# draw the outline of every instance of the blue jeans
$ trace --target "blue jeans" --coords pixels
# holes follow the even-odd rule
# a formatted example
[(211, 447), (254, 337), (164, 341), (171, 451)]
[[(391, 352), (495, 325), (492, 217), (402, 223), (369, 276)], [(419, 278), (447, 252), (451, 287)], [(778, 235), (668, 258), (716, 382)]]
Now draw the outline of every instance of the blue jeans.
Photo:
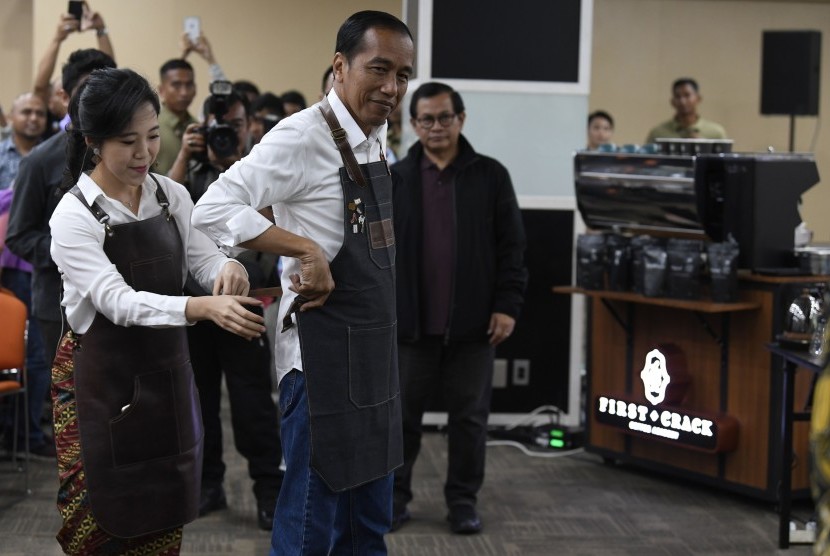
[(352, 555), (371, 556), (387, 554), (383, 536), (390, 530), (392, 511), (392, 474), (352, 489), (338, 493), (331, 491), (310, 465), (310, 430), (308, 402), (304, 373), (294, 369), (280, 381), (281, 436), (286, 467), (285, 476), (276, 507), (270, 556), (325, 555)]
[[(30, 447), (37, 447), (45, 444), (45, 438), (40, 423), (45, 399), (51, 383), (51, 372), (50, 363), (45, 359), (42, 335), (37, 319), (31, 317), (31, 273), (15, 269), (3, 268), (0, 282), (26, 304), (29, 314), (26, 365), (28, 384), (27, 396), (29, 409), (29, 437)], [(6, 433), (4, 442), (7, 448), (11, 449), (14, 419), (13, 404), (9, 404), (10, 408), (4, 417), (3, 423)], [(20, 422), (18, 438), (18, 449), (23, 450), (23, 434), (24, 428)], [(20, 403), (18, 416), (22, 417), (24, 405)]]

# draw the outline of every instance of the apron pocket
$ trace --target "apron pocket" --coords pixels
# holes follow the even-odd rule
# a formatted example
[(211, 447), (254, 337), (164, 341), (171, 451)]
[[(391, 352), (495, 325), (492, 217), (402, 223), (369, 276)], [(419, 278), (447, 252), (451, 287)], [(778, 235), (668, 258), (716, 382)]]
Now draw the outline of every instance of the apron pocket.
[(397, 392), (390, 392), (392, 374), (398, 370), (392, 368), (393, 354), (396, 338), (396, 323), (377, 327), (349, 327), (348, 335), (349, 393), (351, 402), (358, 408), (375, 406), (386, 402), (395, 396)]
[(164, 370), (135, 376), (132, 402), (116, 417), (110, 420), (113, 463), (115, 468), (155, 459), (180, 455), (179, 434), (176, 413), (173, 370)]
[(137, 291), (145, 291), (169, 295), (181, 295), (181, 284), (176, 284), (174, 278), (177, 274), (172, 255), (163, 255), (163, 256), (131, 262), (130, 267), (132, 288)]
[(393, 267), (396, 253), (395, 240), (392, 217), (392, 206), (389, 202), (378, 205), (366, 205), (366, 211), (369, 247), (370, 257), (377, 267), (381, 269), (388, 269)]

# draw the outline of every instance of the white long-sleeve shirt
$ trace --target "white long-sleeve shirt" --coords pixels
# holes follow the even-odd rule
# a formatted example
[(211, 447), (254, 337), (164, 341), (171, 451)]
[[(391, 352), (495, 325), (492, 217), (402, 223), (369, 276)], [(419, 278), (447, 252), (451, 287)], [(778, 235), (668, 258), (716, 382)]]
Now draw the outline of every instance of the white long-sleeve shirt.
[[(66, 310), (67, 319), (73, 331), (81, 335), (89, 329), (97, 311), (116, 324), (126, 326), (168, 327), (186, 325), (185, 310), (188, 296), (170, 296), (135, 290), (128, 285), (103, 250), (105, 230), (86, 207), (71, 193), (63, 196), (50, 220), (52, 237), (51, 254), (62, 275), (64, 291), (63, 304)], [(190, 222), (193, 205), (188, 192), (183, 186), (163, 176), (157, 176), (169, 201), (169, 211), (173, 215), (182, 240), (185, 256), (181, 262), (184, 281), (189, 271), (209, 292), (222, 266), (232, 260), (223, 255), (209, 238), (191, 226)], [(110, 225), (139, 221), (156, 216), (162, 211), (155, 195), (156, 183), (148, 176), (143, 183), (138, 215), (134, 215), (121, 202), (106, 196), (99, 186), (87, 174), (82, 174), (77, 184), (89, 206), (95, 201), (110, 217)]]
[[(279, 122), (248, 155), (221, 175), (198, 201), (193, 213), (193, 224), (224, 246), (233, 247), (260, 235), (274, 224), (256, 211), (272, 206), (276, 225), (294, 234), (311, 239), (319, 244), (329, 263), (341, 248), (344, 237), (344, 203), (339, 171), (343, 163), (324, 118), (316, 104)], [(386, 124), (373, 129), (367, 138), (332, 88), (327, 97), (347, 137), (359, 164), (379, 161), (386, 142)], [(295, 326), (285, 332), (276, 334), (276, 367), (279, 380), (292, 369), (302, 370), (298, 333)], [(285, 257), (281, 282), (284, 294), (280, 302), (279, 323), (296, 295), (288, 289), (291, 284), (289, 276), (301, 272), (298, 259)]]

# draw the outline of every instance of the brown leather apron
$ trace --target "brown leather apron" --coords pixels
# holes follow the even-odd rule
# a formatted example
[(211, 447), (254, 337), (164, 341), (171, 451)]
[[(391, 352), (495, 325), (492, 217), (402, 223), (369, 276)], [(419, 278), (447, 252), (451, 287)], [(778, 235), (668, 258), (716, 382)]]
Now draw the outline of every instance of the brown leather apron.
[[(92, 512), (99, 526), (112, 536), (128, 538), (178, 527), (198, 517), (203, 441), (203, 433), (199, 401), (189, 360), (187, 340), (184, 328), (125, 327), (116, 325), (98, 312), (88, 331), (80, 337), (79, 347), (74, 355), (76, 398), (83, 464)], [(90, 208), (77, 186), (71, 190), (106, 228), (104, 251), (128, 284), (136, 290), (176, 296), (182, 295), (182, 268), (183, 246), (175, 221), (168, 211), (168, 202), (161, 187), (157, 187), (156, 197), (162, 209), (158, 216), (141, 221), (109, 226), (108, 217), (95, 202)]]
[(311, 465), (333, 491), (339, 492), (385, 476), (403, 463), (401, 412), (397, 360), (394, 257), (395, 249), (392, 222), (392, 188), (391, 177), (385, 161), (358, 165), (328, 102), (324, 100), (321, 108), (347, 166), (339, 170), (344, 197), (343, 215), (345, 236), (342, 247), (329, 266), (336, 286), (322, 307), (297, 315), (301, 351), (308, 395), (311, 432)]

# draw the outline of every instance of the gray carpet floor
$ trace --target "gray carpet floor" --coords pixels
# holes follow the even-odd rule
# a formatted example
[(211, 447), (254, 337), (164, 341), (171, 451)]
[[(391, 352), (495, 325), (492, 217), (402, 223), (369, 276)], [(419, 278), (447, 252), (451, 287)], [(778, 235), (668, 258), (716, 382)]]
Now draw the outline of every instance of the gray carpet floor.
[[(424, 448), (415, 470), (415, 499), (411, 505), (412, 521), (386, 538), (391, 556), (533, 556), (538, 555), (683, 556), (788, 554), (794, 556), (811, 554), (810, 546), (798, 545), (786, 550), (777, 550), (777, 515), (772, 505), (665, 477), (658, 477), (631, 467), (606, 465), (599, 457), (579, 451), (555, 458), (530, 457), (512, 446), (488, 447), (487, 478), (478, 504), (485, 526), (482, 535), (455, 536), (448, 533), (442, 491), (446, 460), (446, 439), (439, 431), (426, 434)], [(23, 477), (8, 461), (0, 461), (0, 554), (9, 556), (62, 554), (54, 538), (61, 522), (54, 503), (57, 483), (55, 462), (37, 461), (31, 462), (32, 495), (22, 495)], [(185, 528), (182, 554), (223, 555), (267, 555), (271, 535), (256, 528), (255, 505), (245, 461), (233, 450), (230, 429), (225, 435), (227, 472), (226, 485), (229, 508), (201, 518)], [(795, 517), (810, 518), (808, 502), (796, 506)]]

